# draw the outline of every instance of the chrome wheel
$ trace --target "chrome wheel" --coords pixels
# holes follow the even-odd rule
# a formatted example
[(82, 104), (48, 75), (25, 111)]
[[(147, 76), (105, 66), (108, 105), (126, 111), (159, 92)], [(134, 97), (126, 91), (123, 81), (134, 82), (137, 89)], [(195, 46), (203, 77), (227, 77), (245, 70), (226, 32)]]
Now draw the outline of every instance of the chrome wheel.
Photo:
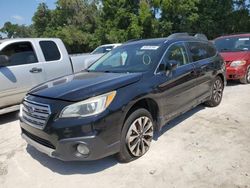
[(222, 97), (223, 91), (223, 85), (220, 79), (217, 79), (214, 84), (213, 87), (213, 97), (215, 102), (218, 103), (220, 102)]
[(144, 116), (138, 118), (133, 122), (128, 131), (126, 137), (126, 141), (128, 148), (132, 155), (139, 157), (145, 154), (149, 149), (153, 136), (153, 124), (150, 118)]

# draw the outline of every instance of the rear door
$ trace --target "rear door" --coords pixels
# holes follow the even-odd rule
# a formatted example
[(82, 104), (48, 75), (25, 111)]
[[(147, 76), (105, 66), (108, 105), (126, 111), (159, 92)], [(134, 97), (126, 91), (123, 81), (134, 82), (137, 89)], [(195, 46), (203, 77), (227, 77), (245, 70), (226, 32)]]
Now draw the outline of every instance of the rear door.
[(50, 40), (40, 40), (37, 44), (38, 48), (40, 48), (42, 52), (41, 59), (42, 62), (45, 70), (46, 77), (46, 81), (63, 76), (68, 75), (73, 73), (73, 68), (67, 51), (61, 40), (57, 39), (54, 39), (54, 41)]
[(206, 42), (188, 42), (188, 47), (191, 58), (195, 67), (196, 76), (197, 82), (196, 90), (197, 94), (197, 100), (200, 102), (206, 98), (210, 96), (213, 79), (214, 75), (216, 56), (216, 51), (212, 46), (212, 45)]
[(161, 76), (161, 84), (159, 85), (159, 89), (162, 93), (162, 103), (165, 115), (165, 121), (191, 108), (195, 103), (196, 94), (194, 89), (196, 85), (196, 80), (194, 72), (194, 64), (190, 63), (184, 43), (180, 42), (172, 45), (167, 51), (163, 59), (162, 64), (168, 64), (172, 60), (178, 61), (179, 63), (176, 69), (170, 72), (169, 71)]
[(5, 55), (9, 57), (9, 62), (7, 66), (0, 65), (0, 84), (1, 82), (0, 91), (0, 108), (13, 105), (20, 103), (22, 99), (25, 95), (27, 91), (36, 85), (45, 81), (44, 69), (42, 64), (38, 62), (37, 56), (33, 47), (32, 42), (20, 42), (12, 43), (2, 48), (0, 55)]

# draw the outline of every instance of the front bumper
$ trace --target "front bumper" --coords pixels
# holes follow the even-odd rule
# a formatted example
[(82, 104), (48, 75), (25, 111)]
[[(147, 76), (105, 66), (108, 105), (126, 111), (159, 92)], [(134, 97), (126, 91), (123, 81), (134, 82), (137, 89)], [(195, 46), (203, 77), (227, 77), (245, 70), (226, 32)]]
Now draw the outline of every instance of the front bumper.
[[(59, 159), (65, 161), (84, 161), (95, 160), (100, 159), (118, 152), (120, 147), (120, 142), (118, 141), (114, 143), (109, 145), (96, 134), (81, 137), (67, 138), (55, 141), (51, 141), (54, 139), (50, 135), (42, 136), (38, 136), (33, 133), (31, 133), (30, 129), (36, 129), (31, 127), (28, 131), (26, 128), (30, 125), (24, 124), (26, 123), (21, 122), (21, 127), (22, 131), (21, 136), (27, 143), (35, 148), (39, 151), (46, 154), (51, 157)], [(88, 155), (81, 155), (77, 150), (77, 144), (83, 144), (89, 148), (90, 152)], [(44, 135), (47, 133), (43, 133)]]
[(226, 71), (227, 75), (227, 80), (236, 80), (241, 79), (245, 76), (246, 72), (246, 71), (245, 67), (227, 67)]
[[(25, 119), (24, 114), (21, 113), (20, 118), (20, 124), (22, 132), (22, 136), (27, 142), (29, 144), (51, 157), (57, 158), (65, 161), (90, 160), (96, 160), (119, 152), (120, 148), (120, 135), (122, 124), (121, 116), (122, 112), (118, 110), (114, 112), (108, 111), (100, 115), (86, 118), (70, 118), (62, 119), (58, 118), (58, 113), (66, 106), (70, 104), (69, 102), (53, 100), (29, 95), (26, 99), (26, 101), (32, 101), (32, 104), (49, 104), (51, 112), (45, 125), (43, 126), (33, 126)], [(84, 144), (90, 151), (88, 155), (81, 155), (77, 150), (77, 144)], [(37, 111), (33, 112), (29, 112), (34, 116)]]

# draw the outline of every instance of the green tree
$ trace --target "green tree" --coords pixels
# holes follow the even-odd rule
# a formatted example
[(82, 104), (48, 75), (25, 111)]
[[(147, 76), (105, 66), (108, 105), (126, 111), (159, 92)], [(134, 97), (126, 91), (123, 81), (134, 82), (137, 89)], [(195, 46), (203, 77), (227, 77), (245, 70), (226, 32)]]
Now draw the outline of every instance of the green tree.
[(99, 43), (94, 35), (97, 25), (98, 11), (96, 6), (95, 1), (79, 0), (58, 0), (56, 4), (56, 10), (49, 10), (45, 3), (41, 3), (38, 8), (33, 18), (33, 24), (36, 32), (39, 37), (59, 37), (63, 40), (70, 52), (83, 52), (88, 51), (96, 46), (92, 44)]
[(248, 32), (250, 31), (250, 1), (246, 0), (238, 0), (234, 1), (234, 10), (231, 12), (230, 17), (231, 18), (232, 18), (229, 23), (229, 31), (233, 33)]
[(160, 33), (163, 37), (171, 33), (178, 32), (192, 32), (193, 28), (192, 29), (193, 24), (197, 21), (199, 17), (198, 12), (198, 8), (197, 6), (199, 2), (199, 0), (163, 0), (160, 4), (161, 15), (160, 20), (161, 29)]
[(159, 9), (159, 0), (150, 1), (148, 0), (139, 0), (135, 1), (127, 0), (106, 0), (102, 2), (102, 7), (100, 16), (101, 21), (101, 25), (98, 29), (102, 35), (100, 36), (102, 43), (124, 42), (130, 39), (141, 38), (147, 38), (158, 35), (154, 32), (158, 29), (158, 22), (155, 17)]
[(100, 31), (99, 33), (103, 35), (99, 37), (102, 39), (102, 43), (108, 43), (123, 42), (127, 40), (129, 39), (127, 38), (137, 38), (139, 33), (136, 33), (142, 31), (141, 30), (138, 26), (138, 18), (135, 16), (137, 12), (138, 14), (138, 9), (139, 5), (137, 1), (121, 0), (106, 0), (102, 2), (101, 23), (101, 27), (99, 27)]
[(44, 2), (39, 4), (37, 10), (34, 14), (33, 19), (32, 17), (33, 25), (36, 35), (39, 37), (42, 36), (49, 24), (51, 20), (51, 11), (49, 10), (47, 5)]
[(209, 38), (213, 38), (216, 36), (226, 33), (228, 33), (230, 21), (232, 20), (231, 13), (233, 9), (233, 2), (230, 0), (207, 0), (205, 1), (200, 1), (198, 5), (198, 10), (199, 18), (192, 28), (198, 32), (205, 33)]
[(250, 4), (249, 0), (208, 0), (204, 1), (198, 0), (57, 0), (55, 10), (50, 10), (45, 3), (40, 3), (32, 19), (33, 23), (31, 26), (19, 25), (6, 22), (0, 31), (10, 38), (15, 37), (58, 37), (62, 39), (71, 53), (83, 52), (87, 52), (93, 49), (100, 44), (122, 42), (132, 39), (159, 37), (165, 37), (172, 33), (177, 32), (204, 33), (211, 39), (224, 33), (241, 32), (249, 32), (250, 28)]
[(8, 38), (15, 38), (19, 37), (22, 38), (27, 37), (31, 37), (32, 35), (32, 28), (31, 26), (27, 26), (23, 25), (13, 24), (10, 22), (6, 22), (2, 28), (1, 27), (0, 32), (4, 33)]
[(141, 29), (142, 27), (142, 32), (141, 37), (144, 38), (150, 38), (153, 34), (153, 18), (154, 18), (152, 13), (150, 5), (147, 1), (148, 0), (141, 0), (140, 2), (138, 18), (140, 23)]

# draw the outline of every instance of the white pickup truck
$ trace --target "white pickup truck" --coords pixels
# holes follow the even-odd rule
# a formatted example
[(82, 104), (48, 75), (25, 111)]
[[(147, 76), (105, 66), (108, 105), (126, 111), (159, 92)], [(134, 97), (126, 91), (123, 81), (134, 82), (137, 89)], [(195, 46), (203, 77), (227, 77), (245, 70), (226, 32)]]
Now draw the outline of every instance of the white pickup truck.
[(37, 85), (52, 79), (74, 73), (83, 70), (99, 58), (104, 54), (81, 54), (69, 56), (69, 55), (62, 41), (56, 38), (25, 38), (23, 39), (10, 39), (0, 40), (0, 114), (2, 114), (17, 110), (19, 107), (18, 105), (22, 100), (28, 90)]

